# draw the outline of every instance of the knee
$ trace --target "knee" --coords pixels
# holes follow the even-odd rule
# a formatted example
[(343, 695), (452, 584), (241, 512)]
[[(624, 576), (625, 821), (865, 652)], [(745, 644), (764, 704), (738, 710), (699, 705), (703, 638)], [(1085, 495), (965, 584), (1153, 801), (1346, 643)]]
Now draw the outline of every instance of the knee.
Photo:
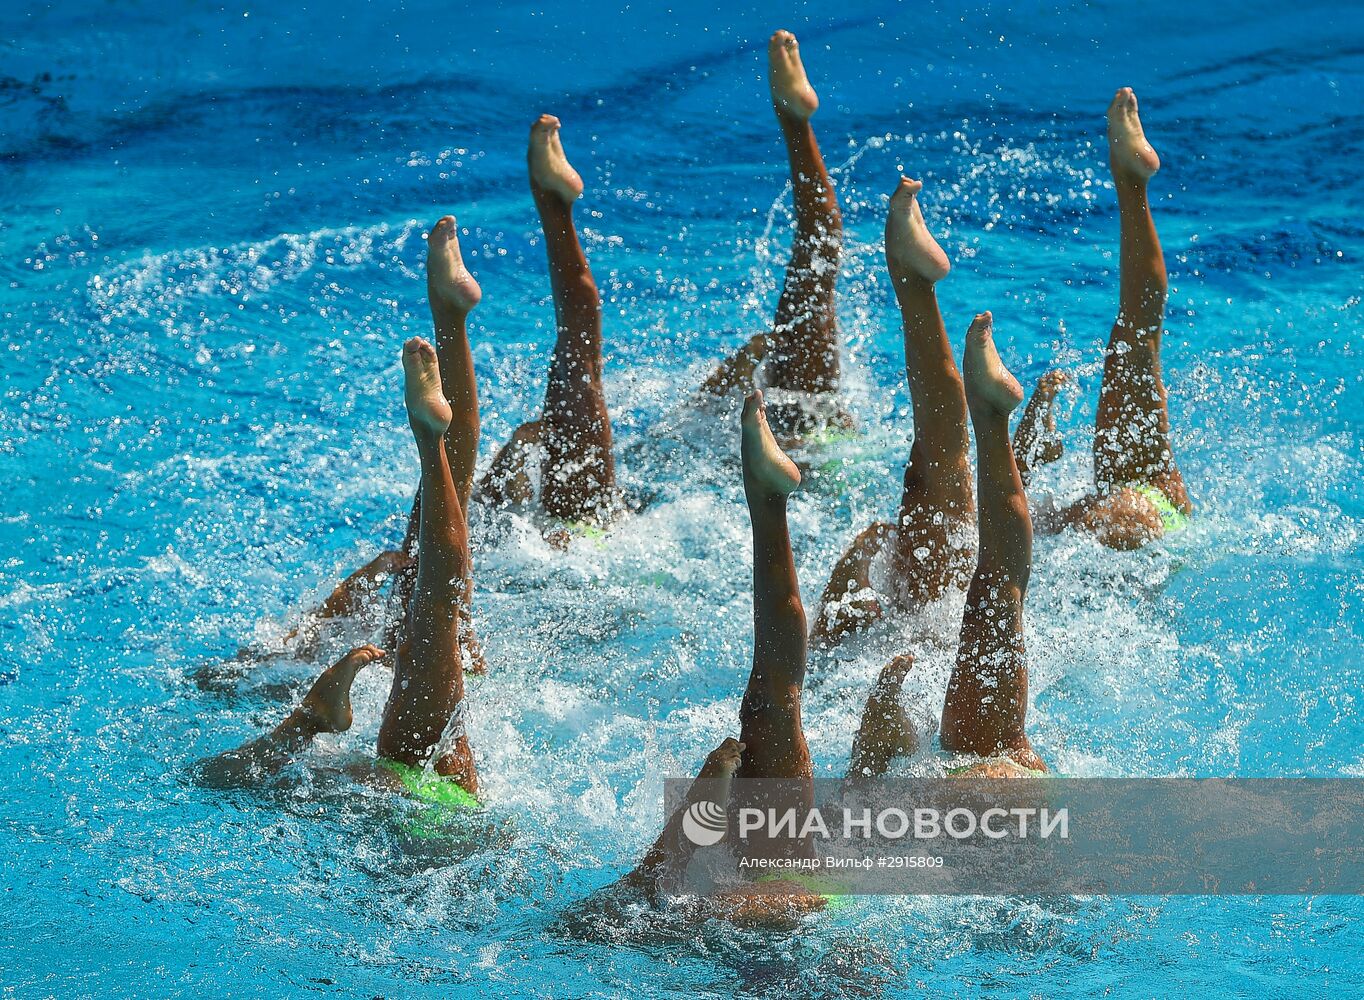
[(766, 678), (759, 676), (750, 681), (741, 703), (740, 710), (741, 725), (749, 726), (756, 723), (771, 723), (775, 721), (792, 718), (799, 709), (801, 695), (799, 686), (792, 684), (777, 684)]
[(375, 562), (376, 568), (380, 574), (395, 575), (411, 567), (416, 562), (409, 554), (400, 550), (390, 550), (381, 553)]
[(590, 271), (585, 268), (562, 277), (560, 286), (567, 301), (575, 307), (596, 310), (600, 305), (600, 296), (595, 280)]
[(790, 629), (792, 633), (805, 635), (807, 626), (805, 609), (797, 591), (781, 597), (774, 605), (774, 612), (785, 623), (785, 627)]

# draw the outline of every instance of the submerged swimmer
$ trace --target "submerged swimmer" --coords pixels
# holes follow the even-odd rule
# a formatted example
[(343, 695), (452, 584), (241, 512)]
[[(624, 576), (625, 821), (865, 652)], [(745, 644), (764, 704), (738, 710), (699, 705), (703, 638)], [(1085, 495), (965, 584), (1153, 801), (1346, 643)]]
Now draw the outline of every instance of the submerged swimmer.
[[(445, 388), (438, 352), (426, 341), (415, 337), (404, 346), (405, 401), (422, 468), (417, 531), (419, 555), (402, 638), (395, 657), (393, 682), (376, 741), (381, 773), (388, 772), (391, 785), (417, 789), (433, 778), (444, 778), (466, 794), (466, 803), (476, 805), (477, 773), (463, 719), (468, 593), (470, 582), (467, 531), (457, 470), (473, 469), (451, 461), (451, 454), (465, 456), (471, 451), (466, 441), (450, 446), (449, 438), (476, 426), (476, 401), (470, 393)], [(200, 780), (213, 785), (252, 783), (275, 773), (306, 747), (318, 733), (345, 731), (351, 725), (350, 690), (358, 669), (386, 654), (368, 645), (353, 651), (322, 674), (301, 704), (273, 733), (199, 765)], [(456, 364), (448, 373), (457, 381), (463, 373)]]
[(1165, 261), (1148, 200), (1148, 181), (1160, 168), (1159, 158), (1143, 133), (1135, 92), (1125, 86), (1117, 91), (1107, 111), (1109, 159), (1118, 201), (1120, 225), (1120, 297), (1118, 314), (1110, 334), (1096, 414), (1093, 457), (1096, 492), (1041, 522), (1049, 530), (1073, 526), (1088, 531), (1109, 547), (1133, 550), (1184, 526), (1193, 509), (1170, 443), (1170, 423), (1160, 355), (1168, 282)]
[(602, 383), (602, 314), (600, 297), (573, 221), (573, 205), (583, 192), (583, 181), (566, 159), (559, 135), (560, 119), (543, 114), (531, 127), (528, 155), (530, 185), (545, 239), (556, 320), (556, 340), (541, 418), (521, 425), (497, 454), (479, 485), (481, 498), (492, 504), (529, 504), (537, 499), (531, 473), (533, 457), (539, 455), (539, 504), (547, 514), (564, 522), (602, 525), (609, 521), (617, 505), (611, 426)]
[[(813, 769), (801, 722), (801, 702), (806, 662), (805, 619), (787, 524), (787, 497), (800, 485), (800, 472), (778, 446), (765, 416), (762, 393), (756, 391), (746, 399), (742, 417), (741, 450), (745, 493), (752, 527), (754, 555), (753, 584), (754, 651), (750, 676), (740, 707), (740, 738), (728, 739), (709, 755), (697, 782), (708, 782), (707, 794), (719, 794), (721, 806), (808, 810), (813, 804)], [(707, 907), (716, 913), (740, 921), (780, 922), (823, 907), (825, 898), (792, 881), (774, 880), (749, 883), (707, 897)], [(624, 883), (656, 898), (666, 878), (689, 858), (690, 840), (679, 835), (685, 807), (670, 818), (661, 836)], [(737, 846), (742, 855), (764, 858), (802, 856), (811, 850), (807, 842), (784, 839), (748, 839)], [(763, 785), (763, 791), (753, 791), (753, 781)], [(733, 778), (740, 779), (729, 796)]]
[(840, 380), (839, 340), (834, 307), (835, 287), (842, 247), (842, 219), (833, 184), (826, 168), (810, 121), (820, 102), (806, 75), (795, 36), (779, 30), (769, 40), (769, 82), (773, 106), (785, 141), (793, 190), (796, 231), (771, 332), (754, 336), (705, 380), (703, 391), (716, 397), (749, 392), (756, 384), (760, 365), (764, 367), (765, 385), (781, 397), (767, 404), (775, 430), (784, 439), (804, 436), (827, 424), (850, 426), (851, 420), (831, 402)]
[[(1028, 678), (1023, 633), (1023, 610), (1031, 564), (1032, 526), (1024, 487), (1009, 435), (1009, 416), (1022, 400), (1022, 389), (1003, 364), (993, 341), (992, 318), (989, 312), (977, 315), (968, 332), (963, 362), (964, 390), (977, 447), (978, 554), (965, 605), (956, 662), (947, 687), (939, 736), (942, 750), (969, 758), (972, 762), (952, 773), (993, 778), (1032, 776), (1048, 770), (1027, 737)], [(920, 736), (900, 704), (900, 687), (913, 662), (909, 656), (892, 659), (874, 685), (853, 748), (848, 777), (855, 780), (882, 775), (895, 757), (914, 753)]]

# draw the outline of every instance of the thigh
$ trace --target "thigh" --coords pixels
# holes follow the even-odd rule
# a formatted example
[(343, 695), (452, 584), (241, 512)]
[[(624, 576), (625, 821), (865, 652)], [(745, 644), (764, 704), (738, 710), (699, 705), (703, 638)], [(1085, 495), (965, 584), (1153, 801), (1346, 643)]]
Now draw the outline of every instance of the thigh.
[(415, 764), (422, 763), (444, 733), (463, 696), (462, 664), (463, 650), (459, 641), (459, 613), (453, 602), (445, 609), (430, 609), (429, 602), (414, 601), (405, 639), (400, 645), (395, 660), (393, 683), (380, 727), (378, 748), (381, 756)]
[(945, 750), (988, 755), (1024, 740), (1023, 721), (1026, 708), (1026, 666), (1022, 624), (1022, 596), (1014, 586), (992, 586), (978, 575), (972, 582), (965, 607), (956, 664), (949, 681), (942, 718), (941, 741)]
[(937, 502), (926, 502), (910, 493), (900, 515), (901, 519), (891, 548), (889, 565), (895, 600), (905, 610), (940, 599), (947, 591), (966, 589), (975, 567), (976, 543), (975, 519), (970, 508), (963, 510), (960, 503), (948, 508)]

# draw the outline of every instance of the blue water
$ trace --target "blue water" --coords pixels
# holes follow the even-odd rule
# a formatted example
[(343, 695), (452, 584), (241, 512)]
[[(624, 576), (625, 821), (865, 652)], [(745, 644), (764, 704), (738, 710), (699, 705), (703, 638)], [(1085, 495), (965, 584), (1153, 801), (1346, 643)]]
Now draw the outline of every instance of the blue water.
[[(690, 419), (684, 403), (709, 363), (770, 321), (790, 233), (786, 170), (763, 83), (764, 41), (774, 27), (795, 29), (823, 103), (815, 124), (838, 181), (849, 234), (839, 298), (850, 403), (866, 435), (822, 453), (791, 518), (808, 603), (853, 530), (893, 511), (910, 428), (900, 345), (879, 249), (885, 196), (901, 171), (926, 179), (925, 208), (957, 265), (939, 292), (956, 343), (973, 311), (992, 308), (1005, 359), (1027, 380), (1059, 361), (1078, 381), (1061, 406), (1069, 455), (1039, 478), (1034, 500), (1053, 503), (1083, 490), (1100, 355), (1116, 297), (1116, 215), (1103, 152), (1103, 110), (1116, 85), (1134, 85), (1164, 168), (1152, 187), (1173, 281), (1166, 353), (1176, 447), (1201, 514), (1187, 534), (1139, 553), (1114, 554), (1074, 535), (1038, 541), (1029, 606), (1034, 742), (1062, 772), (1092, 775), (1364, 775), (1364, 448), (1361, 307), (1364, 14), (1339, 3), (1019, 3), (1010, 9), (850, 0), (737, 13), (729, 4), (456, 5), (410, 0), (397, 12), (354, 2), (297, 8), (73, 1), (0, 11), (0, 475), (8, 488), (0, 512), (0, 983), (13, 995), (1018, 995), (1338, 995), (1360, 989), (1364, 903), (1349, 898), (1012, 900), (865, 898), (790, 935), (634, 919), (610, 932), (572, 933), (564, 915), (631, 866), (658, 830), (663, 776), (692, 773), (707, 750), (733, 731), (750, 642), (747, 523), (735, 480), (735, 427)], [(184, 767), (268, 727), (319, 663), (277, 658), (225, 695), (200, 691), (189, 675), (249, 642), (271, 645), (344, 573), (399, 538), (417, 467), (399, 396), (399, 343), (428, 326), (421, 273), (423, 223), (452, 210), (485, 295), (474, 334), (484, 418), (483, 458), (539, 405), (553, 330), (542, 250), (524, 177), (524, 133), (542, 109), (563, 117), (566, 149), (588, 184), (579, 217), (606, 306), (607, 383), (625, 483), (657, 500), (597, 544), (554, 555), (527, 521), (474, 510), (478, 618), (492, 670), (470, 688), (469, 723), (497, 835), (443, 856), (404, 849), (382, 817), (399, 806), (324, 775), (371, 748), (389, 677), (375, 668), (357, 682), (355, 727), (316, 746), (290, 788), (271, 797), (206, 793), (185, 781)], [(920, 654), (909, 695), (929, 713), (939, 705), (952, 651), (916, 637), (921, 623), (889, 624), (835, 658), (812, 661), (805, 719), (819, 774), (842, 773), (866, 686), (890, 651)], [(358, 621), (324, 636), (323, 660), (370, 635)], [(950, 636), (957, 608), (926, 623)]]

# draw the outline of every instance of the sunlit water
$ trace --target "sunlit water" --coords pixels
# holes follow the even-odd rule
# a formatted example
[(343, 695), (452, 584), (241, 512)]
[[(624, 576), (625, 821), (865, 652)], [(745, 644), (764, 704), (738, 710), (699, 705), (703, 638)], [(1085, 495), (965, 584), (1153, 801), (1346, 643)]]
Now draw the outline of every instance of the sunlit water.
[[(1188, 533), (1139, 553), (1114, 555), (1075, 535), (1038, 540), (1028, 605), (1034, 741), (1062, 772), (1091, 775), (1364, 775), (1361, 377), (1362, 15), (1335, 3), (1237, 5), (1234, 17), (1190, 3), (1021, 6), (1006, 12), (850, 0), (838, 12), (736, 14), (724, 4), (665, 14), (578, 4), (571, 13), (411, 2), (401, 14), (317, 6), (312, 13), (88, 2), (0, 12), (0, 475), (0, 733), (3, 739), (0, 979), (23, 994), (618, 995), (1185, 994), (1325, 993), (1359, 987), (1362, 904), (1352, 899), (860, 900), (787, 936), (632, 916), (585, 929), (566, 918), (584, 898), (628, 869), (658, 829), (663, 776), (688, 773), (735, 726), (751, 640), (747, 522), (736, 481), (736, 418), (695, 420), (685, 406), (705, 368), (770, 320), (790, 235), (786, 169), (763, 83), (765, 35), (779, 25), (796, 29), (823, 104), (815, 123), (839, 185), (849, 235), (839, 298), (849, 399), (865, 435), (817, 453), (790, 520), (808, 603), (854, 530), (893, 511), (910, 429), (900, 343), (879, 247), (886, 194), (901, 171), (926, 179), (925, 208), (957, 266), (939, 293), (957, 347), (971, 312), (992, 308), (1004, 357), (1026, 382), (1058, 362), (1078, 378), (1062, 405), (1068, 457), (1039, 478), (1034, 500), (1044, 504), (1082, 491), (1101, 351), (1117, 298), (1116, 214), (1103, 151), (1103, 110), (1115, 86), (1133, 84), (1165, 167), (1152, 187), (1173, 281), (1165, 358), (1178, 453), (1200, 512)], [(543, 252), (524, 178), (524, 132), (542, 109), (564, 118), (566, 149), (588, 184), (578, 215), (606, 306), (607, 386), (626, 485), (655, 501), (598, 543), (555, 555), (525, 520), (474, 510), (478, 621), (492, 670), (470, 686), (469, 721), (490, 813), (443, 853), (404, 842), (400, 804), (326, 773), (371, 751), (389, 675), (378, 667), (360, 676), (353, 730), (324, 740), (274, 796), (206, 793), (184, 780), (186, 765), (263, 731), (327, 659), (371, 634), (362, 622), (328, 633), (317, 662), (276, 659), (225, 695), (201, 692), (188, 675), (248, 642), (270, 645), (344, 573), (399, 538), (417, 467), (399, 396), (399, 344), (428, 326), (421, 275), (423, 223), (452, 210), (485, 295), (473, 334), (483, 404), (483, 457), (538, 408), (553, 332)], [(919, 653), (910, 696), (930, 717), (939, 705), (952, 653), (896, 623), (811, 666), (805, 722), (820, 775), (842, 774), (866, 686), (890, 652)], [(950, 637), (958, 607), (925, 624)]]

